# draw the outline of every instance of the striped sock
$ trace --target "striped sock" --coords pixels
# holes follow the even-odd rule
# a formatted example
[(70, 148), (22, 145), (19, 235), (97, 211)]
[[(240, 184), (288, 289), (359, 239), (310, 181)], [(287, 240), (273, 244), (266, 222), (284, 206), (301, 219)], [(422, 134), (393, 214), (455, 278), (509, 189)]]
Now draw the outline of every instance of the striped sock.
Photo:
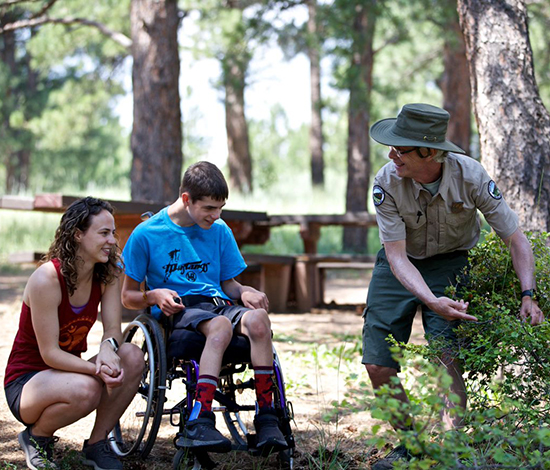
[(254, 367), (255, 388), (258, 406), (260, 410), (272, 408), (273, 396), (273, 381), (272, 377), (273, 373), (273, 366)]
[(200, 375), (198, 379), (197, 384), (196, 396), (195, 400), (201, 403), (201, 410), (199, 416), (205, 411), (211, 411), (215, 392), (217, 385), (217, 378), (213, 376), (205, 375)]

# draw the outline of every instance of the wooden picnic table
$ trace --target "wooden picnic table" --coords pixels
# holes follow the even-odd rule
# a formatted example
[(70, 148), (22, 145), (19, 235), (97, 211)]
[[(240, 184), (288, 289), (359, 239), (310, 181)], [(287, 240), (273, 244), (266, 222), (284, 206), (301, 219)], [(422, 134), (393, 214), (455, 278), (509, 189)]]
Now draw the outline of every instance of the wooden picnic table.
[(351, 212), (343, 214), (296, 215), (273, 215), (269, 216), (268, 220), (259, 222), (259, 225), (267, 225), (271, 227), (286, 225), (300, 225), (300, 233), (304, 246), (304, 252), (308, 254), (316, 254), (318, 242), (321, 235), (321, 228), (324, 226), (342, 226), (369, 227), (373, 227), (377, 225), (376, 216), (365, 211), (361, 212)]
[[(258, 225), (258, 222), (265, 222), (269, 219), (265, 212), (259, 212), (223, 210), (222, 217), (232, 230), (239, 245), (248, 244), (264, 244), (269, 238), (269, 225)], [(123, 247), (134, 228), (142, 221), (142, 214), (149, 212), (156, 213), (168, 204), (134, 201), (107, 200), (113, 207), (116, 227), (119, 237), (119, 245)], [(9, 196), (0, 196), (0, 209), (24, 210), (60, 213), (64, 212), (70, 204), (81, 198), (54, 193), (40, 194), (33, 197)]]

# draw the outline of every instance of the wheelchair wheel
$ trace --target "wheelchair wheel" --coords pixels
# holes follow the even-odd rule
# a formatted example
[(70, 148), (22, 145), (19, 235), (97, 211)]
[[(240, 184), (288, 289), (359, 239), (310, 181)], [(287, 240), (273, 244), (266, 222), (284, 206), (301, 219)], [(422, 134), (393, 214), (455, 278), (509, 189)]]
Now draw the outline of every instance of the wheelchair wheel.
[(141, 458), (145, 458), (150, 452), (155, 441), (162, 418), (166, 387), (166, 353), (163, 332), (156, 320), (149, 315), (142, 314), (129, 324), (123, 334), (124, 341), (136, 344), (143, 351), (146, 364), (143, 373), (138, 390), (136, 395), (121, 417), (118, 423), (110, 434), (112, 446), (115, 453), (120, 456), (134, 454)]

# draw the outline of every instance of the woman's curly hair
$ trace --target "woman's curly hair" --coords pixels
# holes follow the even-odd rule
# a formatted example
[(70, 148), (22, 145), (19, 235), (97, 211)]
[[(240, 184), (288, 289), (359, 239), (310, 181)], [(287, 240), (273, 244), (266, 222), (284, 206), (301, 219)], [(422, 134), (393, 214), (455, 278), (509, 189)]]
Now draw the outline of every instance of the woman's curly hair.
[[(77, 283), (77, 265), (83, 261), (77, 254), (79, 246), (76, 240), (77, 229), (86, 233), (92, 222), (92, 218), (105, 209), (113, 215), (113, 207), (106, 201), (91, 197), (85, 197), (74, 202), (67, 208), (56, 231), (55, 238), (42, 262), (42, 264), (56, 257), (59, 261), (61, 266), (61, 272), (64, 277), (69, 294), (72, 295), (76, 289)], [(94, 277), (104, 284), (109, 284), (122, 273), (122, 264), (120, 256), (120, 249), (117, 243), (111, 250), (108, 261), (104, 263), (96, 263), (94, 270)]]

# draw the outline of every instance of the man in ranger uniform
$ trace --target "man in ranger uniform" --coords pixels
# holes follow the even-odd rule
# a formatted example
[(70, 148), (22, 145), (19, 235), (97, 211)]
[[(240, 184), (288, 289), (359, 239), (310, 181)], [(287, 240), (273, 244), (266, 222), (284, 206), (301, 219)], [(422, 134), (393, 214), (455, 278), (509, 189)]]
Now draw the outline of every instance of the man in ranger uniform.
[[(480, 222), (476, 211), (480, 210), (490, 225), (510, 249), (513, 265), (520, 282), (522, 291), (521, 317), (536, 325), (543, 320), (543, 315), (534, 298), (535, 285), (533, 252), (528, 241), (518, 225), (518, 217), (507, 205), (495, 183), (477, 161), (465, 155), (464, 151), (446, 139), (449, 114), (443, 109), (427, 104), (409, 104), (404, 106), (396, 118), (380, 120), (371, 127), (370, 134), (374, 140), (389, 147), (389, 162), (375, 176), (373, 196), (382, 247), (378, 255), (369, 288), (364, 318), (363, 339), (363, 360), (374, 388), (393, 383), (392, 378), (397, 376), (399, 365), (393, 358), (386, 340), (390, 334), (398, 341), (408, 342), (417, 307), (421, 307), (425, 332), (428, 337), (442, 337), (452, 341), (459, 320), (476, 321), (468, 312), (468, 303), (445, 297), (445, 289), (453, 284), (468, 262), (468, 250), (475, 246), (480, 237)], [(462, 409), (466, 406), (466, 391), (459, 364), (451, 358), (442, 358), (453, 381), (450, 392), (459, 396)], [(373, 466), (373, 470), (392, 469), (394, 460), (411, 458), (405, 446), (400, 445)], [(459, 425), (459, 418), (448, 413), (454, 405), (448, 400), (443, 419), (448, 428)], [(395, 398), (408, 401), (402, 385)], [(393, 427), (407, 429), (406, 422), (392, 422)]]

